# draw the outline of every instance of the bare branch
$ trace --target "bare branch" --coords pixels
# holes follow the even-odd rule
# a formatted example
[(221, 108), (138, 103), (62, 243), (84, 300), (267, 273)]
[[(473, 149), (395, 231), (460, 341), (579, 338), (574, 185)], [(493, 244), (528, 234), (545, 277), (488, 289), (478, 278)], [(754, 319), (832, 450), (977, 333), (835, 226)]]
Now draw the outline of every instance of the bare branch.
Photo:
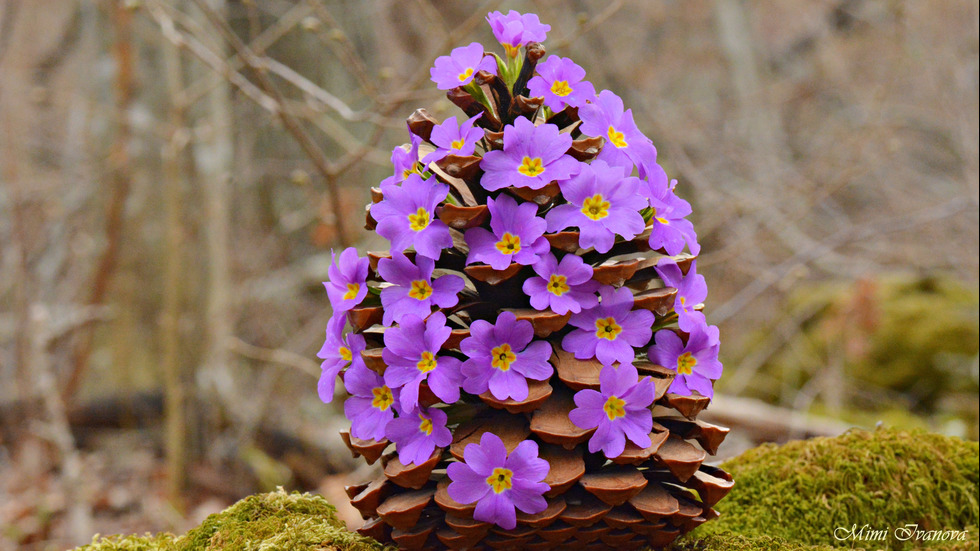
[(228, 349), (247, 358), (297, 369), (316, 378), (320, 378), (320, 365), (306, 357), (287, 350), (264, 348), (250, 344), (238, 338), (233, 337), (228, 342)]

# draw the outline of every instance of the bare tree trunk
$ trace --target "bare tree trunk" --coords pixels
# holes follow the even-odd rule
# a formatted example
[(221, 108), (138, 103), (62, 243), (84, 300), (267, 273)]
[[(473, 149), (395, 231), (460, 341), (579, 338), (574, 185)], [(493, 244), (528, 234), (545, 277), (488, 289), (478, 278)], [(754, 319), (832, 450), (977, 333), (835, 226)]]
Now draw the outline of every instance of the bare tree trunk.
[[(93, 276), (88, 304), (92, 306), (99, 306), (104, 303), (116, 268), (123, 234), (124, 210), (132, 180), (129, 146), (131, 135), (129, 123), (129, 111), (135, 91), (134, 68), (135, 62), (132, 41), (132, 12), (123, 0), (115, 0), (110, 7), (112, 23), (116, 36), (114, 51), (116, 66), (116, 104), (117, 132), (108, 157), (111, 187), (105, 225), (106, 245)], [(94, 336), (91, 328), (87, 328), (79, 334), (79, 341), (74, 350), (72, 365), (62, 395), (66, 403), (70, 402), (80, 386), (88, 367)]]
[[(206, 347), (203, 370), (200, 378), (204, 384), (199, 390), (206, 396), (219, 396), (222, 406), (233, 407), (236, 402), (236, 386), (231, 372), (229, 346), (233, 330), (229, 296), (231, 285), (229, 266), (231, 183), (233, 155), (233, 116), (229, 86), (221, 74), (205, 69), (211, 82), (206, 104), (206, 132), (195, 142), (194, 157), (204, 196), (206, 222), (205, 230), (208, 277), (206, 288), (207, 302), (205, 320)], [(215, 42), (209, 46), (222, 57), (226, 57), (226, 46), (216, 29), (213, 35)], [(209, 7), (224, 18), (226, 13), (225, 0), (208, 0)], [(214, 27), (202, 13), (200, 17), (201, 26), (206, 29)], [(205, 429), (210, 432), (216, 428), (212, 426)]]
[(785, 139), (782, 133), (779, 115), (766, 100), (749, 16), (743, 0), (715, 0), (715, 23), (723, 52), (728, 62), (737, 103), (737, 114), (740, 131), (756, 153), (753, 157), (760, 160), (753, 165), (753, 180), (758, 184), (765, 184), (769, 190), (778, 176), (779, 160), (785, 152)]
[(163, 198), (165, 218), (165, 236), (163, 310), (161, 321), (161, 336), (165, 399), (165, 441), (168, 482), (167, 490), (170, 502), (180, 510), (184, 510), (182, 497), (186, 482), (187, 446), (186, 399), (184, 389), (186, 378), (181, 362), (179, 323), (183, 285), (182, 220), (181, 197), (184, 180), (182, 168), (183, 152), (188, 140), (185, 106), (181, 103), (180, 94), (184, 88), (180, 51), (167, 40), (161, 39), (161, 46), (170, 106), (169, 113), (170, 132), (162, 153), (162, 165), (164, 173)]

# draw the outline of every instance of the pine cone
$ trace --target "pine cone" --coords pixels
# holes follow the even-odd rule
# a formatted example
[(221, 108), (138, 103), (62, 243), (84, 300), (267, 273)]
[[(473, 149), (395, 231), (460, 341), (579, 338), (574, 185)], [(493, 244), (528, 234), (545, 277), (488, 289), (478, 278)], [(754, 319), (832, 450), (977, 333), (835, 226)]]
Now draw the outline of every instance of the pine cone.
[(708, 326), (700, 309), (707, 290), (696, 270), (697, 240), (686, 215), (691, 212), (656, 161), (656, 150), (612, 91), (596, 93), (579, 66), (555, 55), (543, 61), (546, 26), (532, 15), (490, 13), (487, 19), (506, 52), (504, 58), (485, 53), (479, 43), (460, 48), (435, 62), (432, 79), (470, 119), (439, 122), (420, 109), (407, 119), (411, 143), (393, 151), (394, 174), (372, 190), (366, 225), (391, 241), (392, 251), (359, 257), (354, 249), (345, 250), (333, 264), (327, 288), (335, 313), (327, 329), (320, 394), (328, 402), (338, 373), (351, 396), (344, 405), (353, 429), (341, 435), (354, 454), (372, 464), (380, 459), (385, 474), (374, 481), (347, 487), (348, 496), (367, 521), (358, 532), (405, 549), (556, 549), (575, 545), (590, 549), (661, 547), (716, 515), (712, 507), (734, 484), (728, 473), (701, 463), (718, 449), (728, 430), (695, 419), (711, 400), (713, 381), (720, 376), (718, 328)]

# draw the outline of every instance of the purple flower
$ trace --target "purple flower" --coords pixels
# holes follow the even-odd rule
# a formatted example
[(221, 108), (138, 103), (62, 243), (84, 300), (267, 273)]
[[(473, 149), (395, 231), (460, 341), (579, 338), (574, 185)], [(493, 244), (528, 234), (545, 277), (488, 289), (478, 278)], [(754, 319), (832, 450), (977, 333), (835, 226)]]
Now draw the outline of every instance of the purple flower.
[(629, 363), (618, 367), (604, 366), (600, 373), (600, 391), (587, 389), (577, 392), (574, 397), (576, 408), (569, 413), (570, 420), (577, 426), (584, 429), (597, 428), (588, 443), (589, 452), (594, 453), (601, 449), (608, 458), (618, 457), (624, 451), (626, 437), (642, 449), (652, 445), (650, 435), (653, 421), (650, 407), (655, 397), (655, 387), (648, 376), (638, 381), (637, 369)]
[(605, 161), (612, 165), (627, 167), (635, 166), (639, 168), (641, 177), (645, 176), (649, 166), (656, 161), (656, 150), (649, 139), (640, 132), (633, 119), (631, 109), (624, 110), (623, 100), (611, 91), (604, 90), (598, 94), (595, 101), (580, 108), (579, 115), (582, 121), (581, 131), (587, 135), (604, 137), (606, 142), (597, 158)]
[(408, 151), (401, 145), (394, 147), (391, 156), (391, 161), (394, 169), (393, 175), (383, 180), (380, 184), (380, 188), (384, 194), (390, 186), (394, 186), (404, 181), (412, 174), (421, 174), (419, 164), (419, 149), (422, 139), (410, 131), (410, 145)]
[(576, 255), (566, 254), (559, 263), (553, 254), (549, 253), (540, 258), (532, 267), (538, 276), (529, 278), (523, 283), (523, 290), (530, 298), (531, 306), (538, 310), (545, 310), (549, 308), (554, 312), (562, 315), (568, 312), (578, 313), (584, 308), (592, 308), (599, 302), (595, 294), (600, 284), (591, 280), (593, 268)]
[(704, 302), (707, 296), (707, 287), (704, 277), (696, 272), (696, 261), (692, 261), (689, 271), (685, 276), (675, 261), (669, 258), (661, 259), (655, 268), (666, 286), (677, 288), (677, 294), (675, 299), (674, 310), (678, 317), (678, 325), (683, 332), (692, 333), (696, 327), (707, 325), (703, 312), (695, 310), (695, 306)]
[(509, 455), (500, 437), (488, 431), (483, 434), (479, 445), (472, 443), (467, 445), (464, 450), (465, 463), (454, 462), (449, 464), (447, 473), (451, 481), (447, 489), (450, 497), (457, 502), (463, 504), (477, 503), (473, 516), (475, 520), (493, 523), (508, 530), (516, 527), (516, 508), (527, 514), (533, 514), (546, 510), (547, 503), (542, 494), (550, 490), (550, 486), (542, 482), (551, 470), (548, 462), (538, 457), (538, 444), (530, 440), (523, 441)]
[(410, 411), (418, 405), (419, 385), (425, 380), (434, 394), (443, 402), (452, 403), (458, 400), (461, 380), (459, 359), (447, 356), (437, 356), (442, 344), (449, 338), (452, 329), (445, 325), (446, 316), (437, 311), (426, 320), (411, 314), (404, 317), (399, 325), (386, 330), (384, 334), (385, 347), (382, 352), (382, 358), (387, 366), (384, 375), (385, 384), (400, 391), (400, 407), (402, 411)]
[(548, 360), (552, 353), (551, 345), (545, 341), (531, 342), (534, 335), (531, 323), (525, 320), (518, 321), (512, 312), (506, 311), (499, 314), (495, 324), (482, 320), (475, 320), (470, 327), (470, 336), (461, 342), (460, 349), (468, 358), (462, 365), (463, 389), (472, 394), (481, 394), (489, 390), (498, 401), (511, 398), (520, 402), (528, 397), (529, 391), (526, 378), (537, 380), (547, 380), (554, 371)]
[(552, 124), (535, 125), (525, 117), (518, 117), (513, 124), (504, 127), (503, 150), (493, 150), (486, 153), (480, 165), (485, 172), (480, 183), (487, 191), (495, 191), (509, 186), (539, 189), (553, 181), (564, 181), (579, 171), (581, 163), (570, 156), (566, 154), (572, 143), (572, 137), (567, 133), (560, 133), (558, 127)]
[(439, 182), (434, 178), (423, 180), (418, 174), (412, 174), (399, 186), (390, 186), (384, 191), (384, 200), (371, 206), (371, 215), (377, 222), (377, 233), (390, 241), (392, 250), (401, 252), (413, 246), (419, 255), (433, 259), (438, 259), (443, 248), (452, 247), (452, 238), (446, 225), (435, 216), (435, 210), (438, 204), (446, 198), (449, 190), (447, 185)]
[(543, 236), (547, 222), (536, 216), (538, 206), (533, 203), (523, 203), (519, 205), (514, 199), (506, 195), (500, 195), (496, 200), (488, 198), (487, 203), (491, 217), (490, 222), (492, 232), (482, 228), (472, 228), (466, 231), (463, 237), (470, 249), (466, 263), (484, 262), (496, 270), (504, 270), (513, 262), (523, 265), (531, 265), (542, 255), (550, 251), (550, 244)]
[(344, 403), (345, 416), (351, 421), (351, 435), (356, 438), (380, 441), (385, 438), (385, 428), (394, 418), (393, 405), (398, 398), (397, 391), (385, 385), (381, 377), (361, 363), (352, 366), (346, 373), (344, 379), (346, 389), (351, 396)]
[(706, 327), (698, 324), (690, 334), (686, 344), (675, 332), (668, 330), (658, 331), (655, 336), (655, 343), (648, 351), (650, 359), (655, 363), (678, 372), (667, 392), (683, 395), (691, 395), (693, 390), (704, 396), (713, 397), (712, 380), (718, 379), (722, 373), (722, 365), (718, 360), (719, 347), (718, 328), (714, 326)]
[(460, 124), (454, 116), (433, 127), (429, 140), (438, 148), (433, 152), (428, 154), (421, 160), (425, 164), (440, 160), (451, 154), (455, 155), (466, 156), (474, 154), (476, 143), (485, 136), (482, 130), (474, 127), (474, 121), (483, 114), (480, 113)]
[(546, 216), (549, 233), (574, 226), (580, 229), (579, 245), (583, 248), (593, 247), (600, 253), (608, 252), (614, 244), (616, 234), (628, 240), (643, 232), (645, 223), (638, 210), (646, 206), (646, 201), (639, 193), (641, 183), (639, 179), (629, 176), (627, 169), (596, 160), (590, 165), (584, 165), (578, 175), (561, 185), (563, 195), (568, 203), (553, 208)]
[(359, 257), (355, 248), (351, 247), (343, 250), (338, 261), (335, 253), (331, 251), (332, 263), (328, 270), (329, 281), (323, 283), (326, 289), (332, 308), (337, 312), (345, 312), (357, 306), (365, 297), (368, 291), (366, 283), (369, 266), (368, 259)]
[(506, 16), (498, 11), (491, 12), (487, 15), (486, 19), (490, 26), (495, 37), (504, 48), (508, 57), (513, 58), (517, 57), (520, 48), (531, 42), (542, 42), (546, 39), (546, 35), (551, 29), (550, 25), (542, 24), (536, 14), (524, 14), (511, 10)]
[(423, 319), (429, 316), (434, 305), (443, 308), (455, 306), (458, 302), (457, 294), (462, 290), (465, 284), (461, 277), (449, 273), (433, 280), (432, 275), (435, 262), (431, 259), (417, 254), (415, 265), (401, 252), (392, 252), (392, 258), (381, 258), (378, 263), (378, 273), (384, 280), (392, 285), (381, 289), (380, 299), (384, 310), (383, 325), (389, 326), (393, 323), (398, 323), (407, 315), (415, 315)]
[(591, 83), (583, 80), (585, 76), (585, 70), (567, 58), (552, 55), (543, 63), (537, 65), (536, 70), (538, 76), (531, 78), (527, 85), (531, 95), (544, 97), (544, 104), (553, 111), (557, 112), (563, 109), (567, 105), (578, 107), (585, 105), (587, 101), (595, 99), (595, 89)]
[(647, 181), (646, 190), (646, 196), (653, 210), (652, 227), (649, 243), (650, 247), (655, 250), (663, 248), (670, 255), (676, 255), (681, 253), (686, 243), (692, 255), (698, 255), (700, 250), (693, 224), (685, 218), (692, 212), (690, 204), (674, 194), (673, 190), (676, 185), (676, 180), (672, 180), (668, 186), (666, 177), (664, 173), (662, 178), (651, 178)]
[(351, 333), (344, 335), (343, 330), (347, 317), (339, 311), (331, 317), (327, 325), (325, 342), (316, 356), (324, 360), (321, 365), (321, 374), (318, 384), (318, 393), (321, 400), (325, 403), (329, 403), (333, 400), (334, 388), (334, 383), (341, 370), (355, 362), (362, 362), (360, 354), (366, 347), (365, 340), (362, 335)]
[(447, 414), (441, 410), (433, 408), (417, 408), (403, 414), (387, 425), (385, 433), (388, 439), (395, 443), (399, 459), (403, 465), (420, 464), (428, 460), (436, 448), (448, 446), (452, 441), (452, 434), (446, 426), (447, 420)]
[(615, 289), (611, 286), (602, 286), (599, 291), (601, 300), (598, 306), (573, 315), (569, 323), (577, 328), (563, 338), (562, 346), (565, 350), (574, 351), (576, 359), (589, 359), (594, 356), (604, 365), (611, 365), (616, 362), (623, 364), (631, 364), (635, 357), (633, 347), (645, 346), (651, 338), (654, 315), (649, 310), (633, 310), (633, 295), (628, 288)]
[(479, 42), (474, 42), (469, 45), (453, 49), (450, 55), (437, 58), (434, 65), (430, 70), (431, 80), (436, 83), (438, 89), (447, 90), (466, 85), (472, 82), (476, 72), (485, 70), (492, 74), (497, 74), (497, 65), (495, 59), (491, 56), (485, 56), (483, 47)]

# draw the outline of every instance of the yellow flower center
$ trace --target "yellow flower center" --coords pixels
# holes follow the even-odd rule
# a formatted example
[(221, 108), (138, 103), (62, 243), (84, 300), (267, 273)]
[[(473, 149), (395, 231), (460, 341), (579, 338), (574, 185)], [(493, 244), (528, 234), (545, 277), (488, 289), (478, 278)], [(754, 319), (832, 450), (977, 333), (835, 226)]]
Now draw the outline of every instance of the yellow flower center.
[(616, 323), (616, 320), (612, 317), (611, 317), (597, 319), (595, 322), (597, 338), (613, 341), (617, 338), (618, 334), (622, 331), (622, 327)]
[(458, 75), (459, 82), (463, 82), (470, 78), (474, 73), (474, 68), (470, 67), (472, 68), (468, 68), (463, 72)]
[(539, 157), (532, 158), (524, 155), (520, 166), (518, 167), (518, 171), (522, 174), (529, 177), (536, 177), (545, 171), (542, 163), (542, 159)]
[(669, 225), (669, 221), (667, 219), (660, 217), (656, 217), (656, 219), (660, 224), (665, 225)]
[(507, 371), (510, 369), (511, 365), (517, 358), (511, 347), (507, 342), (496, 347), (491, 350), (491, 366), (502, 371)]
[(433, 289), (426, 280), (416, 280), (412, 281), (410, 290), (408, 294), (409, 297), (419, 300), (424, 300), (430, 297), (433, 293)]
[(451, 143), (451, 149), (453, 149), (458, 150), (462, 148), (465, 143), (463, 139), (458, 139), (460, 140), (456, 140)]
[(679, 297), (679, 298), (682, 308), (685, 308), (686, 306), (686, 297), (682, 296)]
[(601, 194), (595, 194), (593, 197), (586, 198), (580, 211), (592, 220), (599, 220), (608, 216), (609, 214), (610, 202), (605, 200)]
[(625, 401), (615, 396), (610, 396), (607, 400), (603, 407), (603, 409), (609, 419), (610, 420), (614, 420), (625, 416)]
[(352, 359), (352, 351), (348, 347), (344, 346), (340, 346), (338, 349), (339, 356), (346, 362), (350, 362)]
[(547, 285), (547, 290), (556, 296), (561, 296), (571, 289), (567, 283), (567, 276), (556, 274), (552, 274)]
[(407, 179), (411, 174), (420, 174), (419, 170), (417, 166), (413, 164), (414, 165), (410, 168), (406, 169), (403, 171), (403, 179)]
[(345, 286), (347, 287), (347, 292), (343, 296), (343, 300), (350, 300), (355, 299), (360, 290), (360, 284), (356, 283), (349, 283)]
[(628, 146), (623, 133), (618, 131), (611, 125), (610, 125), (607, 132), (609, 139), (611, 143), (618, 148), (624, 148)]
[(503, 44), (505, 51), (506, 55), (511, 58), (516, 58), (520, 51), (520, 46), (515, 46), (508, 44)]
[(408, 215), (409, 225), (410, 229), (417, 232), (425, 229), (430, 224), (430, 213), (423, 207), (419, 207), (416, 213)]
[(487, 483), (495, 493), (499, 494), (506, 490), (509, 490), (512, 486), (512, 482), (513, 472), (509, 469), (498, 466), (486, 480)]
[(372, 389), (372, 393), (374, 397), (372, 401), (372, 406), (383, 411), (387, 410), (393, 403), (394, 399), (391, 391), (388, 386), (382, 386)]
[(503, 254), (508, 255), (518, 254), (521, 250), (521, 241), (520, 236), (513, 235), (509, 232), (505, 232), (500, 241), (495, 244), (496, 248)]
[(693, 369), (697, 364), (697, 359), (689, 352), (685, 352), (678, 357), (677, 362), (677, 370), (679, 374), (690, 375)]
[(419, 371), (425, 373), (429, 372), (436, 368), (437, 362), (433, 354), (428, 351), (424, 351), (421, 355), (420, 359), (416, 366)]
[(433, 429), (433, 425), (431, 420), (421, 415), (419, 415), (421, 422), (419, 426), (419, 430), (427, 435), (431, 435)]
[(569, 87), (568, 82), (563, 80), (556, 80), (551, 87), (551, 91), (556, 95), (562, 97), (569, 95), (572, 91), (571, 87)]

